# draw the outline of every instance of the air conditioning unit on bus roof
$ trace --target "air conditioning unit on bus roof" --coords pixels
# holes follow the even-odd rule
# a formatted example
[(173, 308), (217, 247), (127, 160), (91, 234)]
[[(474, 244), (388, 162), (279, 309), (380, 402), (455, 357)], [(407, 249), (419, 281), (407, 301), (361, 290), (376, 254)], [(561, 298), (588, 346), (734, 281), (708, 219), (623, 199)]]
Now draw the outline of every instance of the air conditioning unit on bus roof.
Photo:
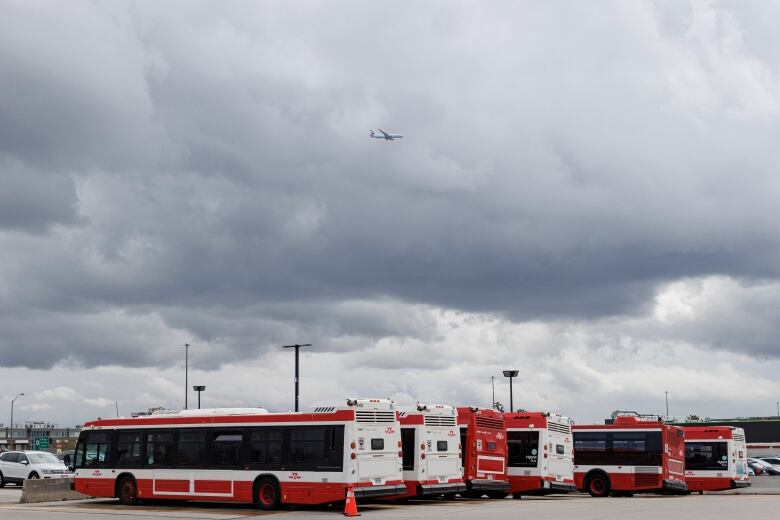
[(221, 416), (240, 415), (246, 415), (269, 414), (268, 410), (261, 408), (211, 408), (209, 409), (168, 410), (162, 410), (156, 411), (151, 415), (168, 415), (191, 416), (208, 416), (217, 415)]

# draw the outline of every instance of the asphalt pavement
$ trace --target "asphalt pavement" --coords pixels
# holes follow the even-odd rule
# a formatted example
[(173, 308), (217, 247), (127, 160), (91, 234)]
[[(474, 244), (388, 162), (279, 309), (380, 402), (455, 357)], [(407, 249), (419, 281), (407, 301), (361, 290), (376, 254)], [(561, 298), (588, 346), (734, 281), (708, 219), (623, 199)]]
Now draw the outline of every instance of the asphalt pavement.
[[(578, 495), (572, 496), (494, 500), (469, 500), (414, 502), (403, 504), (360, 504), (361, 517), (381, 520), (426, 519), (469, 520), (473, 519), (512, 520), (541, 517), (547, 520), (648, 520), (662, 518), (706, 518), (710, 520), (771, 517), (780, 508), (780, 496), (695, 495), (689, 496), (637, 496), (630, 498), (612, 498), (598, 499)], [(85, 501), (22, 505), (5, 503), (0, 505), (0, 519), (5, 520), (41, 520), (45, 519), (80, 520), (100, 520), (119, 517), (142, 517), (146, 519), (209, 519), (228, 520), (264, 516), (275, 517), (281, 520), (306, 520), (342, 517), (341, 509), (336, 507), (297, 508), (268, 513), (244, 506), (208, 505), (181, 503), (173, 504), (161, 502), (129, 507), (119, 505), (115, 500), (91, 500)], [(15, 490), (2, 490), (3, 495)]]

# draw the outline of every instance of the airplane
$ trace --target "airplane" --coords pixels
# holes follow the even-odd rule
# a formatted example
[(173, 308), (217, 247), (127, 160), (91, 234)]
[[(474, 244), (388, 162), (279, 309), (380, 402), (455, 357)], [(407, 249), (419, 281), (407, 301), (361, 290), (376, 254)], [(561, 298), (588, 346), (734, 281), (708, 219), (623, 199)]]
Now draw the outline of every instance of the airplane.
[(402, 139), (405, 135), (398, 133), (388, 133), (382, 130), (377, 128), (379, 133), (376, 133), (374, 129), (371, 129), (369, 133), (370, 137), (380, 139), (384, 139), (387, 141), (391, 141), (397, 139)]

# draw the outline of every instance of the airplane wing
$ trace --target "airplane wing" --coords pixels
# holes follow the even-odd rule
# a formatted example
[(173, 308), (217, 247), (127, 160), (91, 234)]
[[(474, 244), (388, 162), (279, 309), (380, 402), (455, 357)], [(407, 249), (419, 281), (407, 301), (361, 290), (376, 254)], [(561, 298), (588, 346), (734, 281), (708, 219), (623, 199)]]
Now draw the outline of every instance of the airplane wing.
[(384, 135), (385, 138), (390, 138), (390, 135), (381, 129), (380, 128), (376, 128)]

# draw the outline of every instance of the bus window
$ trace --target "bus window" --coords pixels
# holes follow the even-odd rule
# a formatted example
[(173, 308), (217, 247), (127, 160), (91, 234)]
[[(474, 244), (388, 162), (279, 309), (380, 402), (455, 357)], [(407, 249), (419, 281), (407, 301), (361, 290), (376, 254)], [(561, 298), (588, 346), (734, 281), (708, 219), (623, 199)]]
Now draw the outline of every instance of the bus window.
[(124, 468), (141, 466), (143, 461), (142, 450), (142, 434), (139, 432), (119, 432), (117, 439), (117, 467)]
[(379, 450), (383, 450), (384, 448), (384, 439), (382, 438), (372, 438), (371, 441), (371, 449), (376, 451)]
[(282, 457), (282, 428), (265, 427), (263, 428), (253, 429), (250, 433), (249, 449), (248, 456), (248, 463), (254, 467), (265, 469), (281, 469)]
[(213, 467), (239, 467), (241, 464), (241, 449), (243, 436), (241, 431), (237, 430), (227, 430), (223, 431), (218, 431), (214, 432), (214, 441), (212, 446), (213, 454)]
[(414, 470), (414, 465), (415, 459), (414, 455), (415, 449), (415, 428), (401, 428), (402, 450), (402, 465), (404, 471), (410, 471)]
[(508, 455), (508, 467), (536, 467), (538, 463), (538, 446), (539, 432), (535, 431), (507, 431)]
[(686, 470), (717, 470), (721, 471), (728, 468), (727, 442), (685, 442), (685, 466)]
[(444, 440), (439, 440), (441, 441), (437, 441), (437, 451), (440, 452), (446, 452), (448, 449), (448, 441)]
[(146, 452), (146, 463), (148, 466), (161, 467), (171, 467), (172, 463), (173, 441), (173, 433), (169, 432), (157, 432), (155, 433), (147, 433)]
[(111, 444), (111, 433), (104, 431), (90, 431), (86, 433), (84, 444), (83, 467), (108, 467), (110, 462)]
[(198, 431), (180, 430), (178, 435), (177, 450), (177, 467), (203, 467), (205, 463), (205, 454), (206, 432), (202, 431)]
[(556, 454), (560, 454), (561, 455), (565, 454), (565, 449), (564, 445), (557, 444), (556, 447)]

